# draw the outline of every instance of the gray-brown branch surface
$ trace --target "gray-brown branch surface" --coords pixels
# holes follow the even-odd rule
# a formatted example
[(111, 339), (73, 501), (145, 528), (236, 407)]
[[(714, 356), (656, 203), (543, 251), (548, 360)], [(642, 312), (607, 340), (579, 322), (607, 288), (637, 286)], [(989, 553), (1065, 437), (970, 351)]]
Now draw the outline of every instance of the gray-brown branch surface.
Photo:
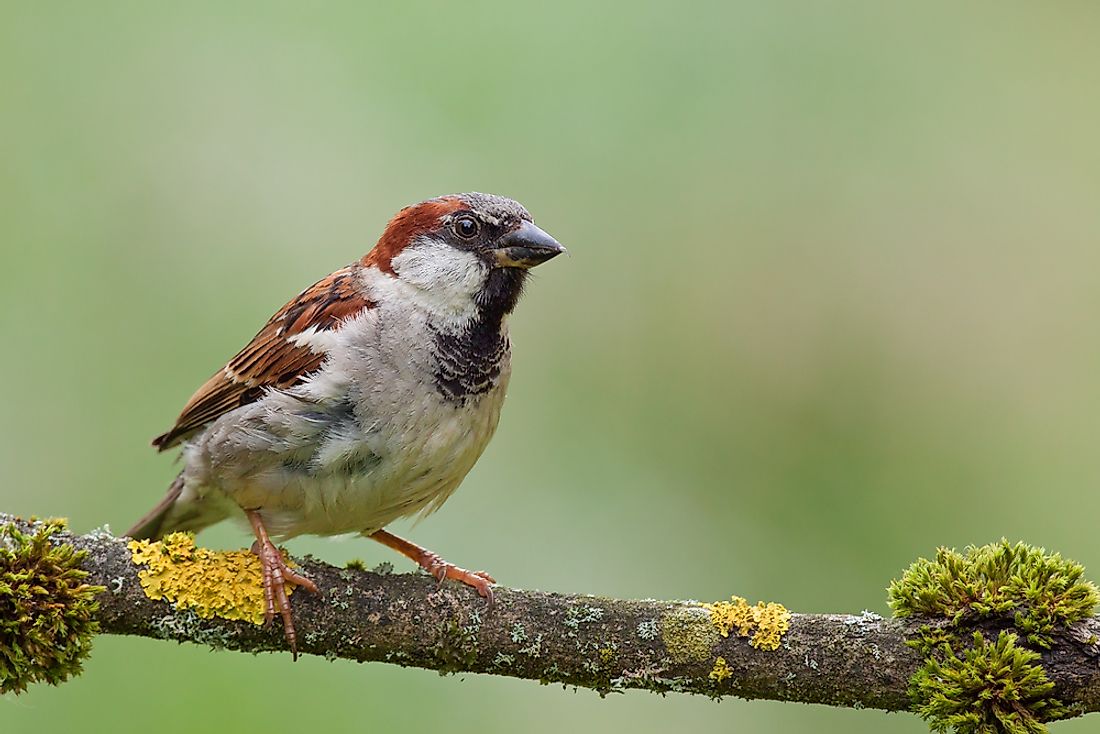
[[(380, 661), (447, 672), (486, 673), (594, 689), (602, 694), (632, 689), (803, 702), (894, 711), (910, 709), (909, 684), (922, 659), (905, 641), (929, 621), (886, 619), (874, 614), (793, 614), (776, 650), (759, 649), (735, 632), (723, 637), (707, 605), (692, 601), (624, 600), (497, 587), (491, 608), (470, 589), (449, 581), (441, 586), (425, 574), (392, 574), (337, 568), (307, 557), (293, 560), (320, 588), (319, 596), (299, 591), (292, 596), (300, 653), (359, 661)], [(54, 538), (88, 552), (81, 566), (91, 574), (88, 582), (106, 587), (99, 597), (98, 621), (103, 633), (152, 637), (249, 652), (287, 650), (280, 626), (201, 617), (146, 595), (126, 541), (104, 531), (81, 535), (59, 534)], [(1100, 710), (1100, 618), (1089, 618), (1057, 634), (1041, 662), (1060, 699), (1083, 712)], [(29, 523), (0, 513), (0, 525), (11, 523), (30, 533)]]

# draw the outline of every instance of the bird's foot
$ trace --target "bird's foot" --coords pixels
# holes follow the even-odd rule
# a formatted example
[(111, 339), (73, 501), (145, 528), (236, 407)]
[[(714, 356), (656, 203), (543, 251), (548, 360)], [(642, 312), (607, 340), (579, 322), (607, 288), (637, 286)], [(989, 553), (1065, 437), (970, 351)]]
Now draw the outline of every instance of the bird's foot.
[(401, 553), (412, 560), (442, 583), (446, 579), (456, 580), (472, 587), (492, 606), (494, 598), (491, 586), (495, 583), (495, 578), (483, 571), (469, 571), (444, 560), (437, 554), (400, 537), (383, 530), (369, 534), (370, 538), (387, 546)]
[(469, 571), (444, 560), (437, 554), (424, 548), (417, 561), (420, 566), (437, 579), (441, 585), (445, 579), (457, 580), (474, 588), (482, 598), (486, 598), (489, 604), (493, 604), (493, 594), (491, 585), (495, 583), (495, 579), (485, 571)]
[(282, 618), (285, 637), (296, 661), (297, 657), (296, 634), (288, 594), (287, 583), (302, 587), (313, 593), (318, 593), (318, 588), (312, 581), (291, 569), (281, 552), (270, 540), (257, 513), (249, 512), (249, 518), (257, 535), (257, 539), (250, 550), (260, 558), (262, 571), (262, 582), (265, 600), (265, 624), (271, 624), (277, 611)]

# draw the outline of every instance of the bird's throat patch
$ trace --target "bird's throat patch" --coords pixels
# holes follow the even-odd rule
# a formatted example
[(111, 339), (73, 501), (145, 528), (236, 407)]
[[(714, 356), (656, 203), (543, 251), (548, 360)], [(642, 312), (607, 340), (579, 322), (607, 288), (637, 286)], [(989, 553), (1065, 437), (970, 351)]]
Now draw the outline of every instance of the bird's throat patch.
[(441, 395), (450, 402), (462, 404), (467, 398), (485, 393), (493, 389), (498, 383), (504, 363), (510, 353), (510, 343), (499, 322), (490, 324), (480, 320), (461, 332), (432, 331), (436, 346), (435, 384)]

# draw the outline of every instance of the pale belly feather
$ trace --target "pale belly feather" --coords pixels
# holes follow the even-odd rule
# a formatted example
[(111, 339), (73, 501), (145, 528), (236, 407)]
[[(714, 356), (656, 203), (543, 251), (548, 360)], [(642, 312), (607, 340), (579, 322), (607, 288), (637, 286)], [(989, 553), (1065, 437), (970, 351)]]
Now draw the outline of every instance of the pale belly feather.
[[(460, 407), (443, 400), (437, 393), (424, 393), (393, 420), (364, 426), (342, 426), (324, 417), (306, 417), (307, 427), (289, 419), (290, 435), (281, 435), (272, 426), (249, 426), (218, 439), (216, 429), (205, 447), (217, 455), (219, 443), (232, 441), (234, 461), (227, 463), (203, 461), (190, 464), (207, 469), (191, 483), (208, 502), (217, 502), (220, 494), (243, 508), (259, 510), (271, 536), (282, 539), (304, 534), (327, 535), (374, 532), (401, 517), (434, 512), (454, 492), (488, 445), (498, 422), (507, 379), (469, 404)], [(272, 396), (280, 405), (268, 407), (263, 418), (279, 417), (283, 429), (288, 422), (287, 396)]]
[(272, 514), (272, 524), (280, 535), (366, 533), (380, 529), (399, 518), (434, 512), (450, 497), (480, 457), (492, 436), (497, 424), (504, 391), (502, 387), (483, 397), (477, 409), (433, 411), (431, 419), (412, 421), (394, 437), (395, 450), (364, 473), (327, 472), (295, 481), (294, 492), (302, 501), (285, 510), (268, 505), (264, 512)]

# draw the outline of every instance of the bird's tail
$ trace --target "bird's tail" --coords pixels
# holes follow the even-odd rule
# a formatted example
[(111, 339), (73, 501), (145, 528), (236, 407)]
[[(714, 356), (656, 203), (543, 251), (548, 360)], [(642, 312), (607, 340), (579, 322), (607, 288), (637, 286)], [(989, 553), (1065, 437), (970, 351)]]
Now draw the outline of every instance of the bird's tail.
[(146, 539), (155, 540), (172, 530), (165, 527), (165, 520), (174, 507), (182, 492), (184, 483), (182, 471), (170, 485), (164, 498), (149, 512), (138, 521), (126, 532), (126, 536), (136, 539)]
[(205, 502), (195, 497), (193, 492), (184, 493), (184, 480), (182, 472), (171, 484), (162, 500), (127, 531), (126, 536), (136, 539), (158, 540), (169, 533), (177, 531), (198, 531), (223, 519), (226, 515), (223, 510), (209, 502)]

